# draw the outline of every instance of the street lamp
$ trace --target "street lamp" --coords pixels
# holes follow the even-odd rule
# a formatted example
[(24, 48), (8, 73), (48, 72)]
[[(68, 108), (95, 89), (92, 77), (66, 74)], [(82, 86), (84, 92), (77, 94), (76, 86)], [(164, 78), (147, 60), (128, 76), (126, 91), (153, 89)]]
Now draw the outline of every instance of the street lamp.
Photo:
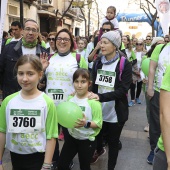
[(20, 21), (22, 28), (23, 26), (23, 17), (24, 19), (23, 14), (23, 0), (20, 0)]
[(87, 0), (88, 4), (88, 36), (90, 36), (90, 10), (92, 7), (92, 0)]

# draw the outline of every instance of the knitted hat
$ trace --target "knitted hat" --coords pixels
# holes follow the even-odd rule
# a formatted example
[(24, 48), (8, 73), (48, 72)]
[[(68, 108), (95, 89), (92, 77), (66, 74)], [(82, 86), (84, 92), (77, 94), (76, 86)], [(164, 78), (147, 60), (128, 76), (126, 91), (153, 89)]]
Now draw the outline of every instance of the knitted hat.
[(120, 47), (121, 43), (121, 37), (119, 32), (117, 31), (109, 31), (105, 33), (101, 36), (101, 40), (102, 38), (106, 38), (111, 42), (112, 42), (113, 45), (118, 49)]
[(151, 46), (155, 44), (159, 41), (164, 41), (164, 38), (162, 37), (153, 37), (151, 44)]

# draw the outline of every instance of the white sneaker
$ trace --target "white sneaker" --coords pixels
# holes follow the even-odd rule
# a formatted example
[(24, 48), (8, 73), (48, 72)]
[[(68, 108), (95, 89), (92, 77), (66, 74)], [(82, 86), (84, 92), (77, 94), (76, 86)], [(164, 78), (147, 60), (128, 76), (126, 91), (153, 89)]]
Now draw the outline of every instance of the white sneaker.
[(147, 132), (149, 132), (149, 123), (148, 125), (144, 127), (144, 131)]

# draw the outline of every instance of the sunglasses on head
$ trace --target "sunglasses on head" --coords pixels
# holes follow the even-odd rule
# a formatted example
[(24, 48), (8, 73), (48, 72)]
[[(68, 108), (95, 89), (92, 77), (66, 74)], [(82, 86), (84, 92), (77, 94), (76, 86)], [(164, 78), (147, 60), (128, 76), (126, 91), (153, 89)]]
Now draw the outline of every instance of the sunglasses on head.
[(55, 38), (48, 38), (48, 41), (55, 41)]
[(112, 29), (102, 29), (103, 32), (107, 32), (111, 30)]
[(140, 43), (136, 43), (136, 45), (138, 45), (142, 46), (144, 44)]

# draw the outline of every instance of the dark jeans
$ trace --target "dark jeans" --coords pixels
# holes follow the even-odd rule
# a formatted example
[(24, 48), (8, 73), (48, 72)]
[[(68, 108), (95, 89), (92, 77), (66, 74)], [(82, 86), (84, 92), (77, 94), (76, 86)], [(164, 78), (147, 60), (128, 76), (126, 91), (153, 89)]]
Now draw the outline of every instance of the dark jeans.
[(10, 152), (11, 156), (12, 166), (13, 166), (13, 170), (41, 170), (44, 160), (44, 153), (39, 153), (39, 152), (31, 154), (19, 154), (12, 152)]
[[(60, 155), (59, 148), (59, 143), (57, 139), (56, 144), (53, 157), (52, 162), (53, 160), (54, 166), (58, 166), (59, 156)], [(58, 124), (58, 129), (62, 128), (62, 129), (64, 136), (64, 140), (67, 140), (69, 134), (67, 128), (63, 127), (62, 126)], [(72, 161), (71, 162), (72, 164)]]
[(107, 132), (106, 136), (108, 143), (109, 150), (108, 151), (108, 170), (113, 170), (115, 168), (117, 160), (119, 149), (119, 140), (121, 133), (122, 130), (124, 125), (124, 122), (120, 124), (118, 123), (103, 122), (103, 125), (101, 130), (97, 137), (97, 152), (100, 152), (103, 148), (103, 132)]
[(70, 135), (69, 135), (66, 141), (65, 141), (60, 155), (58, 167), (58, 170), (70, 170), (69, 167), (71, 161), (75, 156), (78, 152), (78, 156), (80, 164), (80, 169), (83, 170), (91, 170), (90, 166), (90, 162), (94, 152), (96, 146), (95, 141), (85, 140), (79, 140), (74, 138)]
[(151, 98), (150, 103), (150, 115), (149, 130), (150, 142), (151, 150), (154, 151), (155, 147), (156, 149), (157, 143), (161, 133), (160, 126), (160, 118), (159, 109), (160, 111), (159, 103), (159, 99), (160, 93), (156, 91), (154, 91), (154, 96)]
[[(136, 83), (134, 84), (135, 83), (131, 83), (130, 88), (131, 100), (135, 100), (135, 95)], [(142, 85), (142, 81), (138, 82), (137, 83), (137, 87), (136, 94), (136, 98), (140, 98), (139, 97), (141, 93)]]

